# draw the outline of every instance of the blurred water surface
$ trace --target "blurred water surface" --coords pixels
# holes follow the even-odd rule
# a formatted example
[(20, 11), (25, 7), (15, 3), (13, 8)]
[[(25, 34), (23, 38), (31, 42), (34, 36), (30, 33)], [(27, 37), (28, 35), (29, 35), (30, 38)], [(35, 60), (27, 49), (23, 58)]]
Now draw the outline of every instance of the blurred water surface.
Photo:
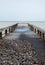
[(29, 23), (37, 26), (45, 30), (45, 21), (0, 21), (0, 28), (3, 28), (14, 24), (19, 23)]

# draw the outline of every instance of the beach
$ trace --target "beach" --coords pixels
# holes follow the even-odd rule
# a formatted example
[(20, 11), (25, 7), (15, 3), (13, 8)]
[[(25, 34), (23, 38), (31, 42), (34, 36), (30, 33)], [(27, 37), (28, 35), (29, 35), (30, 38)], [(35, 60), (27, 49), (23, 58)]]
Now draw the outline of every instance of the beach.
[(36, 64), (41, 65), (40, 57), (39, 56), (36, 52), (35, 49), (32, 48), (32, 45), (29, 41), (23, 40), (24, 41), (20, 40), (6, 40), (2, 39), (4, 40), (0, 40), (0, 65), (26, 65), (24, 64), (28, 65), (32, 64), (31, 65), (35, 64), (34, 65)]
[[(36, 65), (34, 64), (38, 65), (45, 64), (45, 43), (44, 45), (45, 41), (45, 40), (42, 40), (38, 35), (34, 33), (35, 32), (30, 29), (32, 28), (29, 28), (28, 24), (27, 26), (23, 25), (25, 26), (18, 26), (13, 30), (14, 31), (10, 33), (5, 36), (4, 38), (0, 39), (0, 64), (3, 65), (1, 64), (6, 65), (4, 64), (9, 65)], [(20, 25), (21, 25), (21, 24), (20, 23)]]

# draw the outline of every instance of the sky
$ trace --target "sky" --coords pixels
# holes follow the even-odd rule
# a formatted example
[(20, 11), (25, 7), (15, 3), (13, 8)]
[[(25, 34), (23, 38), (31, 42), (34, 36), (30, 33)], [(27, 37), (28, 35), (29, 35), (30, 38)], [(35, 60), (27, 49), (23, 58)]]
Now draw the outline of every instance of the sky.
[(45, 21), (45, 0), (0, 0), (0, 21)]

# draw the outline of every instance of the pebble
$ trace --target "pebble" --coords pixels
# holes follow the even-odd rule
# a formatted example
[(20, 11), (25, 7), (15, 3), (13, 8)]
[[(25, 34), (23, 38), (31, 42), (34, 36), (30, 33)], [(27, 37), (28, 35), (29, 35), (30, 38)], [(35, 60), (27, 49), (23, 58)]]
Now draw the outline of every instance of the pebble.
[[(4, 40), (0, 40), (0, 65), (42, 65), (38, 63), (40, 62), (38, 61), (40, 61), (38, 56), (34, 48), (33, 50), (32, 47), (31, 43), (25, 40), (24, 41), (20, 40), (6, 40), (2, 39)], [(1, 44), (2, 42), (2, 46)]]

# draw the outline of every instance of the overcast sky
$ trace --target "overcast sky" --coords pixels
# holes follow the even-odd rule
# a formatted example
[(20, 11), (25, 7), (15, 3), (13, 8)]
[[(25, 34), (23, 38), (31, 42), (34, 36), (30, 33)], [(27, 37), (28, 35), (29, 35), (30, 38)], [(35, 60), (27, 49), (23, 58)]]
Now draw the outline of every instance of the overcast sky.
[(0, 0), (0, 21), (45, 21), (45, 0)]

